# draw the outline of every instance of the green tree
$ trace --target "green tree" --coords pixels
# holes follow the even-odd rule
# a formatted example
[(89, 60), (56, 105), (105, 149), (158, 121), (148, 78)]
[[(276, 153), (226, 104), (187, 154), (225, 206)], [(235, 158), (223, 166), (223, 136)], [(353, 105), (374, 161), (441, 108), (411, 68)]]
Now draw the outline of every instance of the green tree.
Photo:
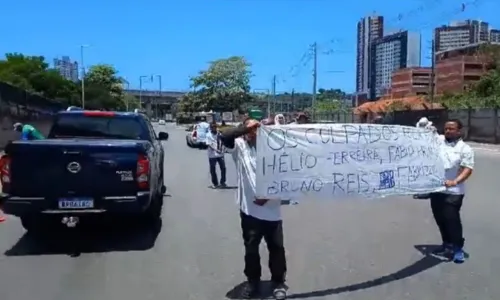
[(120, 110), (125, 109), (124, 95), (123, 90), (123, 79), (118, 76), (118, 72), (113, 66), (104, 64), (91, 66), (85, 77), (86, 106), (97, 109), (113, 109)]
[(249, 84), (252, 74), (250, 70), (250, 64), (246, 61), (244, 57), (235, 56), (224, 59), (219, 59), (210, 63), (208, 69), (200, 71), (198, 75), (191, 78), (191, 86), (193, 90), (182, 98), (179, 107), (182, 111), (199, 111), (203, 110), (226, 111), (231, 111), (239, 108), (243, 105), (253, 101), (254, 98), (250, 95), (250, 86)]

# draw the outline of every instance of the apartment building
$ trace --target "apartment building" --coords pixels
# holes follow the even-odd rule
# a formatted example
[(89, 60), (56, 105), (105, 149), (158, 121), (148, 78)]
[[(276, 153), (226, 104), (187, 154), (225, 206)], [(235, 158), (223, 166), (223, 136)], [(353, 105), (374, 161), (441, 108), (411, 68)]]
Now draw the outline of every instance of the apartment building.
[(370, 57), (371, 53), (370, 46), (373, 41), (382, 37), (383, 37), (384, 19), (383, 17), (374, 15), (363, 18), (357, 23), (357, 47), (356, 70), (356, 93), (368, 93), (369, 87), (370, 87), (371, 71)]
[(54, 67), (57, 71), (58, 70), (61, 75), (62, 76), (68, 80), (75, 82), (79, 80), (78, 71), (78, 64), (76, 61), (72, 62), (68, 56), (63, 56), (60, 58), (55, 58), (54, 61)]
[(419, 33), (412, 33), (407, 31), (403, 31), (380, 38), (372, 42), (370, 50), (371, 54), (370, 68), (372, 72), (370, 74), (370, 93), (369, 98), (373, 100), (387, 94), (391, 87), (392, 73), (395, 71), (403, 68), (420, 66), (421, 62), (421, 37)]
[(453, 22), (448, 25), (444, 25), (434, 29), (434, 40), (435, 52), (439, 52), (462, 47), (472, 44), (489, 41), (490, 37), (489, 25), (488, 23), (476, 20), (467, 20), (463, 21), (457, 21)]
[(426, 95), (430, 92), (431, 72), (431, 67), (411, 67), (409, 68), (405, 68), (394, 71), (392, 75), (391, 86), (391, 94), (392, 98), (401, 98), (411, 96), (415, 96)]

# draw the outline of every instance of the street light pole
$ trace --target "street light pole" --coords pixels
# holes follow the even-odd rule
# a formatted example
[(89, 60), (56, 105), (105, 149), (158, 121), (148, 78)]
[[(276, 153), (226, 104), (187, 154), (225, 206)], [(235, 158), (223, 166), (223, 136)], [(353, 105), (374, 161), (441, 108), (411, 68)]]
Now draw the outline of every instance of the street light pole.
[(85, 76), (84, 57), (84, 48), (88, 47), (88, 45), (81, 45), (80, 48), (80, 54), (82, 74), (81, 83), (81, 99), (82, 109), (85, 109)]
[(143, 78), (148, 78), (151, 76), (144, 75), (142, 76), (140, 76), (139, 79), (140, 80), (139, 95), (140, 107), (142, 110), (142, 84)]
[(157, 99), (156, 106), (156, 119), (158, 119), (159, 104), (159, 100), (161, 99), (162, 93), (162, 76), (160, 75), (154, 75), (158, 78), (159, 82), (159, 97), (160, 99)]

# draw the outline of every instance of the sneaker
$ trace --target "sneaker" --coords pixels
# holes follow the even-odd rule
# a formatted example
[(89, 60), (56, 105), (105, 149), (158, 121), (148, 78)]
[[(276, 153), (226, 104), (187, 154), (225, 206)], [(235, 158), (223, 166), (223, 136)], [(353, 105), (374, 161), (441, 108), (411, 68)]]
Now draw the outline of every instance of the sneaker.
[(444, 244), (442, 245), (433, 251), (432, 251), (431, 255), (437, 258), (442, 259), (450, 260), (450, 259), (453, 254), (453, 250), (451, 245), (447, 244)]
[(257, 298), (260, 294), (260, 282), (257, 281), (253, 282), (248, 281), (241, 287), (240, 296), (243, 299), (250, 299)]
[(287, 291), (288, 287), (283, 283), (273, 283), (273, 297), (278, 300), (282, 300), (287, 298)]
[(454, 263), (460, 264), (465, 262), (466, 258), (465, 252), (460, 248), (458, 248), (454, 250), (453, 255), (453, 259), (452, 259)]
[(219, 187), (219, 185), (212, 185), (213, 190), (214, 189), (218, 189)]

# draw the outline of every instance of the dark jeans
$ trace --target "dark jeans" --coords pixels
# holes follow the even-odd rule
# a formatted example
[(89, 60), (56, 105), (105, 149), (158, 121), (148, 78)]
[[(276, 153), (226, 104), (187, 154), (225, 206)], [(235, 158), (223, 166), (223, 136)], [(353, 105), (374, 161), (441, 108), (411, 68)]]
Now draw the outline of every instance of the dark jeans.
[(221, 179), (220, 184), (225, 184), (226, 182), (226, 168), (225, 164), (224, 157), (219, 157), (217, 158), (209, 158), (209, 165), (212, 184), (215, 186), (219, 185), (218, 177), (216, 171), (216, 164), (218, 163), (220, 168), (221, 174)]
[(271, 274), (271, 280), (276, 283), (284, 283), (285, 281), (287, 267), (286, 266), (282, 221), (267, 221), (258, 219), (240, 212), (241, 220), (241, 225), (245, 249), (245, 264), (244, 273), (249, 281), (254, 282), (261, 280), (261, 266), (260, 262), (259, 245), (264, 237), (269, 253), (269, 261), (268, 263)]
[(431, 207), (434, 218), (440, 231), (443, 243), (447, 243), (460, 248), (464, 246), (463, 230), (461, 220), (460, 211), (463, 201), (464, 195), (457, 195), (441, 193), (432, 193), (430, 196)]

